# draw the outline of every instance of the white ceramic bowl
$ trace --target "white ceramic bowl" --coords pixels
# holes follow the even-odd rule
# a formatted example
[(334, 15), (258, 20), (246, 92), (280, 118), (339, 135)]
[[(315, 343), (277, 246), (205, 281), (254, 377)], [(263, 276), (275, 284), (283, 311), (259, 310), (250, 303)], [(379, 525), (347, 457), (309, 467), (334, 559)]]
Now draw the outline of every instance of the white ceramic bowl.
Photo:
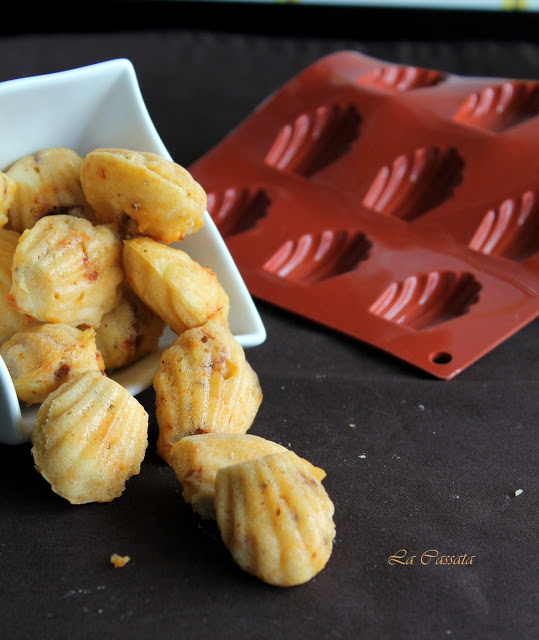
[[(4, 169), (21, 157), (49, 147), (68, 147), (83, 155), (98, 147), (120, 147), (156, 153), (166, 158), (171, 158), (152, 122), (143, 100), (132, 63), (124, 58), (66, 71), (0, 83), (0, 169)], [(181, 248), (202, 264), (213, 269), (230, 298), (229, 328), (244, 348), (260, 345), (266, 338), (265, 329), (251, 297), (223, 240), (206, 211), (204, 227), (181, 242)], [(0, 357), (0, 443), (18, 444), (29, 440), (37, 408), (20, 408), (7, 368)], [(114, 373), (113, 377), (135, 395), (151, 386), (160, 353), (155, 353)], [(167, 328), (159, 344), (161, 351), (174, 340), (175, 334)], [(173, 158), (181, 165), (182, 158)]]

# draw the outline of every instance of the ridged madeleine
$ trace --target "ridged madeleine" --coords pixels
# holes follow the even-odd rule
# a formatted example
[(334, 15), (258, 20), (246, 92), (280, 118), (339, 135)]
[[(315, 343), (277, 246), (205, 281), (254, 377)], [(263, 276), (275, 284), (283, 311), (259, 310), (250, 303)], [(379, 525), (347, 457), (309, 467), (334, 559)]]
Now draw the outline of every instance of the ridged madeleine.
[(62, 384), (80, 373), (90, 370), (100, 372), (104, 370), (104, 361), (96, 347), (94, 328), (80, 330), (71, 326), (58, 323), (37, 325), (15, 334), (0, 347), (0, 354), (3, 358), (10, 374), (19, 400), (29, 404), (42, 403), (48, 395)]
[(168, 244), (182, 239), (202, 227), (207, 198), (204, 190), (183, 167), (154, 153), (136, 151), (120, 148), (99, 148), (86, 155), (81, 170), (82, 187), (99, 220), (106, 222), (120, 224), (125, 233), (131, 235), (145, 235)]
[(159, 429), (157, 452), (168, 462), (172, 445), (184, 436), (212, 432), (245, 433), (252, 425), (262, 399), (262, 393), (257, 376), (247, 361), (243, 349), (228, 328), (210, 320), (201, 327), (185, 331), (163, 353), (153, 382), (156, 395), (156, 412)]
[(138, 296), (179, 335), (185, 330), (203, 325), (209, 318), (218, 319), (224, 324), (228, 325), (229, 299), (214, 273), (210, 268), (202, 266), (183, 251), (163, 244), (146, 237), (136, 237), (124, 241), (123, 264), (127, 280)]
[(152, 311), (137, 297), (127, 284), (121, 292), (121, 297), (112, 310), (104, 315), (99, 326), (96, 330), (96, 346), (103, 357), (106, 370), (122, 367), (135, 361), (147, 354), (157, 350), (160, 337), (165, 327), (164, 321)]
[(103, 315), (112, 309), (117, 298), (118, 287), (125, 280), (122, 265), (122, 241), (114, 230), (104, 225), (94, 225), (86, 219), (66, 215), (44, 216), (31, 228), (22, 233), (14, 254), (12, 269), (12, 284), (9, 298), (18, 310), (44, 322), (57, 322), (76, 326), (85, 324), (97, 328)]
[(6, 173), (0, 172), (0, 228), (4, 227), (8, 222), (8, 212), (14, 198), (17, 186), (14, 180), (8, 175)]
[(241, 568), (270, 584), (283, 587), (293, 586), (305, 583), (323, 569), (330, 558), (335, 531), (333, 518), (334, 506), (321, 483), (304, 467), (296, 465), (293, 453), (277, 453), (221, 468), (217, 473), (215, 485), (215, 507), (218, 526), (224, 543)]
[(82, 504), (92, 502), (109, 502), (121, 495), (129, 478), (138, 473), (147, 447), (148, 415), (141, 404), (123, 387), (111, 379), (97, 372), (86, 372), (65, 383), (49, 395), (38, 411), (35, 425), (32, 435), (32, 454), (36, 468), (51, 486), (53, 491), (73, 504)]
[(17, 232), (4, 228), (0, 228), (0, 344), (2, 344), (14, 334), (38, 323), (35, 319), (24, 314), (14, 307), (11, 303), (8, 295), (12, 285), (12, 265), (15, 252), (20, 236)]
[(22, 158), (10, 166), (6, 173), (18, 185), (8, 213), (9, 227), (21, 233), (30, 228), (43, 216), (55, 214), (67, 214), (95, 221), (95, 216), (82, 191), (80, 176), (83, 158), (69, 148), (48, 148)]
[[(170, 463), (183, 489), (182, 496), (203, 519), (215, 519), (214, 496), (216, 474), (221, 468), (270, 454), (289, 451), (283, 445), (252, 434), (238, 434), (226, 433), (208, 433), (183, 437), (171, 447)], [(298, 456), (296, 463), (304, 466), (320, 481), (325, 477), (325, 472)]]

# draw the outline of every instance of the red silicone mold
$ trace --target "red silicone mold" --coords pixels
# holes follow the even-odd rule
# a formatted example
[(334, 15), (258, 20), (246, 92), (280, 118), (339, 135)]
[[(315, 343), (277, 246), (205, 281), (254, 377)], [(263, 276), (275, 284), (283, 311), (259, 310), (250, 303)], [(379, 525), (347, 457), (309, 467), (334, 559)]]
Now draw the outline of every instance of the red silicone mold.
[(539, 315), (539, 82), (461, 77), (436, 71), (386, 63), (348, 50), (321, 59), (272, 95), (227, 137), (189, 169), (208, 192), (208, 210), (222, 234), (252, 295), (367, 342), (443, 379), (450, 379)]

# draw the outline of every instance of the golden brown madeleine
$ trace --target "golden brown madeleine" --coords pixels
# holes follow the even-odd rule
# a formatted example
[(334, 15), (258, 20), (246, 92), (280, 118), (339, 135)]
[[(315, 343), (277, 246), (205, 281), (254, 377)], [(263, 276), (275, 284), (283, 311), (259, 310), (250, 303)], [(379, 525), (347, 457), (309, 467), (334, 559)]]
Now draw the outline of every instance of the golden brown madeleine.
[(18, 310), (44, 322), (58, 322), (74, 326), (85, 325), (97, 327), (103, 315), (112, 309), (117, 298), (118, 287), (124, 280), (122, 264), (122, 241), (114, 230), (105, 225), (94, 225), (86, 219), (63, 215), (42, 217), (32, 228), (22, 233), (14, 254), (12, 269), (12, 284), (9, 298)]
[(37, 413), (36, 423), (32, 435), (32, 454), (36, 468), (51, 486), (53, 491), (73, 504), (82, 504), (90, 502), (109, 502), (121, 495), (129, 478), (138, 473), (147, 447), (148, 415), (140, 403), (123, 387), (111, 379), (97, 372), (86, 372), (61, 385), (57, 390), (50, 394)]
[[(198, 435), (186, 436), (171, 446), (170, 463), (183, 489), (182, 496), (203, 519), (215, 519), (214, 496), (216, 474), (220, 468), (270, 454), (288, 451), (285, 447), (277, 443), (252, 434), (216, 433), (208, 433)], [(303, 465), (321, 482), (326, 473), (300, 457), (296, 457), (297, 464)]]
[(80, 180), (80, 175), (83, 159), (73, 150), (66, 148), (49, 148), (34, 154), (25, 156), (13, 164), (5, 173), (16, 183), (17, 189), (8, 213), (9, 227), (19, 232), (29, 229), (43, 216), (55, 214), (67, 214), (94, 220), (95, 216), (83, 193)]
[(160, 337), (165, 327), (164, 321), (147, 307), (127, 284), (123, 288), (121, 298), (110, 312), (104, 315), (100, 324), (96, 331), (96, 341), (98, 349), (104, 360), (106, 370), (122, 367), (135, 361), (147, 354), (157, 350)]
[(2, 344), (14, 334), (38, 323), (38, 321), (22, 313), (13, 306), (9, 300), (8, 295), (12, 285), (12, 266), (13, 258), (20, 236), (17, 232), (0, 227), (0, 344)]
[(83, 331), (71, 326), (57, 323), (37, 325), (15, 334), (0, 347), (0, 354), (3, 358), (10, 374), (19, 400), (31, 404), (44, 402), (48, 395), (62, 384), (80, 373), (90, 370), (101, 372), (105, 369), (103, 359), (96, 348), (95, 333), (94, 329), (90, 328)]
[(127, 234), (148, 236), (168, 244), (181, 239), (202, 227), (207, 198), (204, 190), (183, 167), (154, 153), (140, 152), (119, 148), (103, 148), (94, 150), (85, 157), (81, 172), (81, 180), (84, 193), (101, 221), (118, 223)]
[(229, 299), (213, 271), (207, 267), (202, 266), (183, 251), (168, 246), (146, 237), (136, 237), (124, 241), (123, 262), (126, 278), (137, 296), (169, 325), (179, 336), (184, 330), (203, 325), (209, 318), (218, 319), (224, 324), (228, 324)]
[(8, 211), (13, 201), (16, 190), (16, 182), (10, 178), (10, 176), (0, 171), (0, 228), (5, 226), (8, 222)]
[(242, 569), (273, 585), (285, 587), (305, 583), (324, 568), (331, 555), (335, 529), (333, 518), (334, 506), (321, 483), (303, 466), (297, 465), (291, 452), (277, 453), (221, 468), (217, 473), (215, 485), (215, 507), (218, 525), (224, 543)]
[(262, 393), (257, 375), (246, 360), (243, 349), (228, 329), (212, 320), (200, 327), (186, 331), (178, 337), (170, 347), (163, 352), (154, 381), (156, 396), (156, 413), (159, 429), (157, 451), (165, 461), (170, 462), (170, 447), (184, 436), (212, 432), (245, 433), (253, 423), (262, 399)]

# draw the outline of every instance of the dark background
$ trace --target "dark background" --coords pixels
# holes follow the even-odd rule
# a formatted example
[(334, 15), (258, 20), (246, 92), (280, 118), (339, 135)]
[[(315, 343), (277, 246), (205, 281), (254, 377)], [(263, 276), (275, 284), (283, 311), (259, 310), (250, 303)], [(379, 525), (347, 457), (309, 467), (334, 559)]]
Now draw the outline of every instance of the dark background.
[[(439, 381), (372, 348), (256, 300), (268, 333), (267, 342), (246, 352), (260, 379), (265, 397), (251, 432), (281, 442), (327, 471), (326, 488), (335, 504), (337, 533), (333, 554), (325, 570), (305, 585), (289, 589), (270, 587), (240, 571), (222, 545), (216, 528), (199, 520), (181, 498), (181, 489), (170, 469), (155, 456), (156, 424), (152, 389), (139, 397), (150, 413), (150, 445), (140, 475), (130, 480), (123, 496), (112, 503), (74, 507), (55, 495), (33, 468), (28, 446), (0, 446), (0, 638), (410, 638), (524, 639), (537, 637), (537, 524), (538, 324), (529, 325), (450, 382)], [(250, 7), (240, 4), (163, 2), (44, 4), (1, 22), (0, 80), (58, 71), (122, 56), (133, 62), (148, 109), (168, 150), (177, 162), (187, 166), (212, 148), (274, 90), (321, 56), (347, 48), (396, 63), (435, 68), (456, 74), (539, 79), (538, 15), (351, 9), (287, 5)], [(416, 556), (429, 549), (475, 556), (472, 566), (389, 566), (388, 557), (403, 548)], [(131, 562), (121, 570), (111, 568), (109, 558), (113, 552), (131, 555)]]

